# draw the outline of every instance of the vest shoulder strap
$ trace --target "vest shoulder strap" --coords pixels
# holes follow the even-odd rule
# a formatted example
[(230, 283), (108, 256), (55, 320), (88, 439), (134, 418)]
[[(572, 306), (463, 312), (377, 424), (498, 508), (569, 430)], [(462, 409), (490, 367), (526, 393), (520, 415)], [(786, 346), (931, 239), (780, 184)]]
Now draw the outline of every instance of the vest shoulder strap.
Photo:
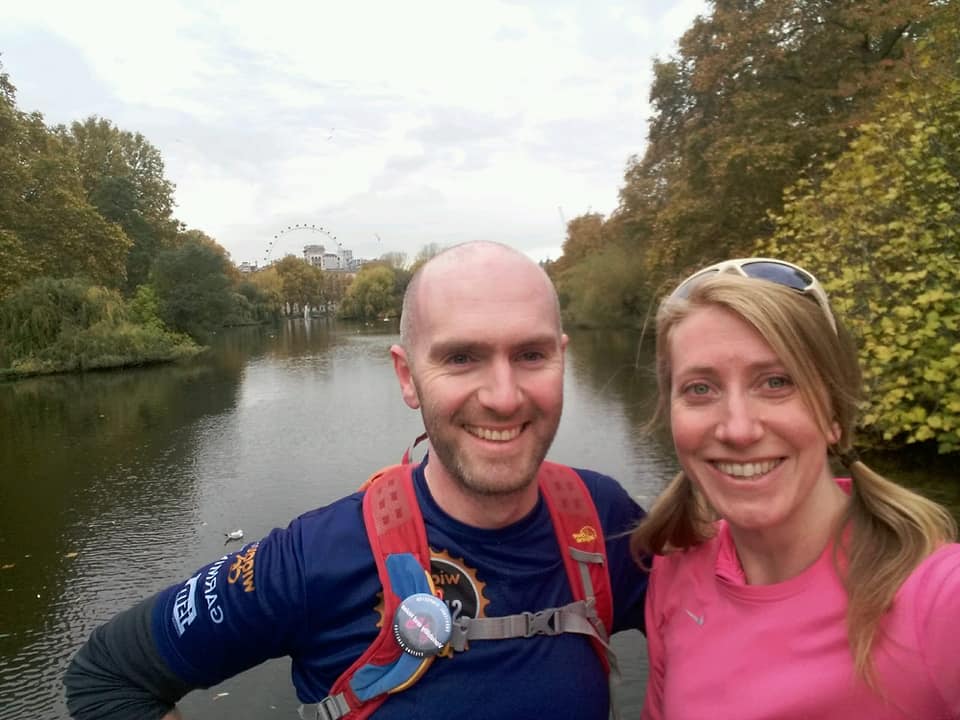
[[(608, 639), (613, 627), (613, 599), (603, 530), (593, 499), (580, 476), (570, 467), (544, 461), (538, 476), (542, 496), (549, 510), (575, 600), (592, 601), (602, 627), (597, 627), (602, 639)], [(606, 669), (610, 671), (607, 648), (594, 640), (594, 645)]]
[[(404, 654), (394, 638), (392, 628), (393, 619), (402, 598), (398, 597), (387, 566), (387, 558), (390, 554), (405, 553), (412, 555), (423, 570), (429, 573), (430, 557), (423, 518), (418, 505), (412, 479), (413, 465), (396, 465), (381, 470), (370, 477), (361, 487), (365, 492), (362, 502), (363, 516), (383, 593), (383, 618), (379, 634), (373, 642), (335, 682), (324, 702), (335, 703), (329, 718), (344, 717), (349, 711), (351, 720), (361, 720), (368, 717), (383, 703), (388, 693), (382, 690), (371, 696), (366, 692), (372, 688), (359, 688), (353, 681), (361, 670), (368, 667), (384, 668), (400, 660)], [(432, 658), (416, 661), (421, 666), (415, 674), (417, 678)], [(318, 707), (318, 717), (322, 717), (322, 703)]]
[[(360, 488), (365, 491), (362, 503), (364, 520), (383, 591), (383, 621), (378, 636), (335, 682), (326, 699), (315, 706), (317, 719), (330, 720), (348, 717), (352, 720), (367, 719), (386, 699), (390, 692), (405, 689), (419, 678), (433, 658), (417, 659), (419, 666), (415, 671), (403, 669), (410, 678), (399, 687), (384, 687), (383, 678), (391, 667), (409, 659), (393, 637), (392, 620), (402, 599), (397, 593), (396, 576), (391, 576), (387, 561), (390, 555), (409, 554), (425, 572), (423, 583), (430, 586), (430, 551), (412, 477), (414, 465), (404, 464), (389, 467), (375, 473)], [(597, 633), (589, 638), (608, 673), (611, 668), (607, 643), (613, 624), (613, 603), (603, 532), (594, 502), (582, 479), (572, 468), (544, 461), (538, 474), (537, 481), (550, 515), (575, 603), (584, 602), (592, 611), (585, 614)], [(362, 680), (371, 675), (379, 679), (368, 684)]]

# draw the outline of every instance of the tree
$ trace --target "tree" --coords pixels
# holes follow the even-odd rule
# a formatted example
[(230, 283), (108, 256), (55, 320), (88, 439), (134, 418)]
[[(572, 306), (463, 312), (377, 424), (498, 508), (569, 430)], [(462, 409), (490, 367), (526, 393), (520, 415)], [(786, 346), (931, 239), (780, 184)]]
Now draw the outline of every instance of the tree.
[(119, 130), (107, 119), (91, 117), (83, 122), (73, 122), (69, 129), (59, 126), (57, 131), (65, 143), (71, 145), (77, 159), (77, 167), (88, 199), (98, 210), (103, 217), (119, 225), (133, 242), (126, 259), (127, 289), (131, 291), (146, 280), (151, 264), (162, 249), (173, 246), (180, 225), (172, 216), (174, 185), (164, 177), (164, 164), (158, 150), (140, 134)]
[(371, 321), (379, 318), (399, 314), (395, 294), (395, 279), (394, 270), (384, 265), (372, 264), (363, 267), (349, 287), (341, 305), (340, 313), (341, 317)]
[(173, 360), (195, 354), (199, 349), (189, 338), (169, 332), (154, 314), (156, 303), (149, 290), (142, 288), (135, 302), (128, 306), (118, 292), (77, 280), (40, 277), (26, 283), (0, 302), (0, 366), (6, 367), (2, 374), (13, 376), (122, 366)]
[(604, 230), (604, 216), (599, 213), (587, 213), (568, 221), (566, 228), (566, 237), (563, 244), (561, 257), (551, 265), (551, 270), (557, 278), (566, 270), (585, 260), (604, 249), (610, 241), (610, 237)]
[(202, 341), (223, 324), (233, 306), (232, 289), (229, 277), (230, 265), (222, 249), (218, 250), (210, 243), (194, 235), (186, 235), (178, 246), (162, 251), (157, 258), (149, 281), (156, 292), (160, 308), (160, 315), (168, 327)]
[(131, 243), (119, 227), (103, 218), (88, 201), (76, 170), (76, 159), (70, 146), (46, 127), (40, 113), (26, 114), (15, 108), (15, 91), (6, 74), (0, 73), (0, 269), (0, 297), (11, 292), (19, 285), (34, 277), (45, 275), (56, 277), (85, 276), (99, 283), (117, 286), (123, 281), (125, 256)]
[(273, 265), (281, 281), (282, 302), (292, 308), (295, 304), (302, 310), (310, 306), (317, 306), (325, 303), (324, 292), (324, 279), (325, 273), (318, 267), (314, 266), (302, 259), (292, 255), (288, 255)]
[(955, 5), (943, 14), (931, 35), (916, 51), (914, 77), (878, 106), (874, 119), (861, 125), (847, 152), (789, 188), (783, 213), (772, 217), (778, 228), (773, 238), (759, 245), (758, 252), (779, 255), (803, 264), (822, 278), (834, 305), (859, 339), (868, 392), (863, 415), (864, 428), (885, 446), (934, 440), (942, 453), (960, 450), (960, 80), (955, 59), (960, 56), (960, 8)]
[(629, 160), (618, 215), (622, 217), (626, 248), (646, 256), (647, 282), (654, 287), (710, 260), (743, 254), (758, 238), (769, 237), (774, 228), (767, 213), (782, 208), (782, 192), (808, 164), (828, 162), (844, 151), (851, 138), (838, 132), (858, 125), (899, 78), (909, 77), (911, 48), (942, 9), (942, 3), (918, 0), (714, 0), (710, 15), (698, 18), (680, 41), (678, 55), (655, 65), (651, 97), (654, 112), (649, 125), (649, 141), (643, 157)]

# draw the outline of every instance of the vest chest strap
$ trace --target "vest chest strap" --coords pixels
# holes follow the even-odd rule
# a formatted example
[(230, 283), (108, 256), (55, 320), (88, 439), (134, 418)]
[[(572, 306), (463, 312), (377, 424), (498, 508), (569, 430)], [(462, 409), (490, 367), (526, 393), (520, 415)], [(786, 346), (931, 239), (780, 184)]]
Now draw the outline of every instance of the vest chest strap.
[(308, 706), (304, 705), (300, 705), (298, 709), (298, 715), (303, 720), (339, 720), (347, 715), (351, 710), (343, 693), (327, 696), (321, 702)]
[(461, 618), (454, 622), (451, 638), (449, 644), (455, 652), (468, 650), (470, 640), (490, 640), (514, 638), (527, 638), (539, 635), (558, 635), (564, 633), (573, 633), (591, 636), (607, 646), (607, 638), (601, 635), (595, 624), (597, 616), (591, 602), (579, 600), (558, 608), (550, 608), (536, 612), (525, 612), (507, 616), (474, 618)]

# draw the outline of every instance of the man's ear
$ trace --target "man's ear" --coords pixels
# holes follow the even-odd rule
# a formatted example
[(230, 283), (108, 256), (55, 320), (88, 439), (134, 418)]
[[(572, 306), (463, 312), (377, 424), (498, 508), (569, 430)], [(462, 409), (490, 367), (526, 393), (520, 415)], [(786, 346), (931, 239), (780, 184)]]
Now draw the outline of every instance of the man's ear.
[(403, 398), (406, 404), (412, 409), (420, 409), (420, 403), (414, 381), (410, 362), (408, 360), (406, 351), (402, 346), (395, 344), (391, 346), (390, 351), (393, 362), (395, 372), (400, 384), (401, 392)]

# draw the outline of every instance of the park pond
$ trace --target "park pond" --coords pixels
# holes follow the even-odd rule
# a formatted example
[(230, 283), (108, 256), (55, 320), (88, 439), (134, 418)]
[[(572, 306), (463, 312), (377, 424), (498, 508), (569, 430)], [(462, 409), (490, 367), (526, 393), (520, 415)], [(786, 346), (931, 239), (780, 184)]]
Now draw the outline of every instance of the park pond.
[[(209, 352), (189, 362), (148, 368), (28, 379), (0, 386), (0, 720), (66, 717), (61, 678), (71, 656), (95, 627), (137, 600), (180, 579), (223, 553), (224, 533), (240, 527), (252, 541), (303, 512), (353, 491), (374, 469), (395, 463), (422, 428), (419, 415), (402, 403), (388, 351), (397, 338), (394, 324), (360, 326), (296, 319), (271, 327), (241, 328), (220, 333)], [(637, 332), (575, 331), (569, 344), (564, 415), (549, 458), (614, 475), (646, 506), (676, 469), (669, 443), (642, 428), (651, 414), (654, 388), (648, 344), (638, 352)], [(297, 703), (289, 677), (289, 659), (271, 661), (219, 686), (190, 694), (182, 703), (185, 716), (229, 720), (295, 717)], [(624, 679), (619, 690), (626, 717), (638, 717), (646, 674), (643, 637), (634, 631), (616, 637)], [(933, 490), (956, 485), (956, 473), (945, 485), (941, 470), (913, 467)]]

